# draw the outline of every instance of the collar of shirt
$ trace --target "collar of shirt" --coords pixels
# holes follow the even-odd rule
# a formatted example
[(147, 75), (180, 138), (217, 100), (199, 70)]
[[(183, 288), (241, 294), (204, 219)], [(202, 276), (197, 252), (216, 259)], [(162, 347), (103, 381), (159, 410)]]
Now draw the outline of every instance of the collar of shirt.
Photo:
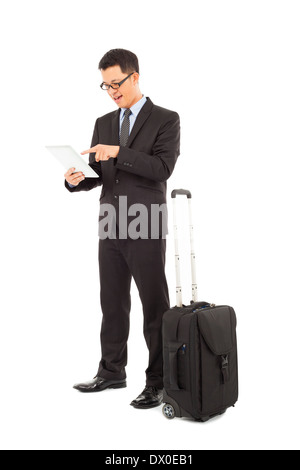
[[(147, 99), (143, 94), (143, 97), (136, 103), (130, 108), (131, 112), (130, 119), (130, 131), (136, 119), (138, 114), (146, 102), (148, 100)], [(121, 108), (120, 117), (120, 124), (122, 123), (124, 116), (125, 112), (127, 108)]]

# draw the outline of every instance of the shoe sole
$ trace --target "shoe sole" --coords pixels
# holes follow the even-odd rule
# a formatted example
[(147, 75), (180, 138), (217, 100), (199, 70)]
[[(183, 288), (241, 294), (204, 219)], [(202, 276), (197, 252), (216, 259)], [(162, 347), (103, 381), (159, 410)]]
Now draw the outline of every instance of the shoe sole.
[(78, 391), (82, 393), (97, 393), (103, 391), (107, 389), (118, 389), (125, 388), (127, 387), (127, 383), (125, 382), (117, 384), (119, 383), (109, 385), (100, 389), (91, 390), (85, 389), (87, 390), (83, 389), (73, 388)]

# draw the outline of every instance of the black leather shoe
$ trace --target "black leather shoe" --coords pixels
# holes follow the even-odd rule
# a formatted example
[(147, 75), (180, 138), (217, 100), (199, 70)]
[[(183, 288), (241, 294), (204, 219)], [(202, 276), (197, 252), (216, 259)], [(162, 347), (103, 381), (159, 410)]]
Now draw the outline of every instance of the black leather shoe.
[(73, 388), (81, 392), (86, 393), (100, 392), (106, 389), (114, 389), (125, 388), (127, 385), (126, 380), (107, 380), (100, 377), (96, 377), (91, 381), (79, 384), (75, 384)]
[(131, 402), (131, 406), (132, 406), (139, 409), (146, 409), (155, 407), (160, 406), (163, 400), (163, 391), (151, 386), (152, 387), (146, 387), (143, 391), (137, 398), (137, 399)]

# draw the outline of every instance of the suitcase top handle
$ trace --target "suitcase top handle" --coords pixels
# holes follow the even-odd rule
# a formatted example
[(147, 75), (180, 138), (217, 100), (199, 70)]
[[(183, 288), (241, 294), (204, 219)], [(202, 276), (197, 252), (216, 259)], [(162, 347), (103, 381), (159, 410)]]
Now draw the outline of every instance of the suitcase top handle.
[(172, 199), (176, 198), (177, 195), (183, 195), (187, 196), (188, 199), (191, 199), (192, 197), (192, 195), (190, 191), (188, 190), (180, 189), (176, 189), (172, 191), (171, 196)]

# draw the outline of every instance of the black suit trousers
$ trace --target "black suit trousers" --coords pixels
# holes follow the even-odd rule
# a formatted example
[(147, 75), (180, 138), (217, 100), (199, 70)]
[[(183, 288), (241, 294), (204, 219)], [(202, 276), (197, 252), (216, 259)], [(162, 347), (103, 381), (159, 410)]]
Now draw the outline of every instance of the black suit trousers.
[(136, 284), (142, 304), (144, 319), (144, 335), (149, 352), (149, 363), (146, 372), (146, 385), (163, 389), (162, 321), (162, 316), (170, 307), (169, 294), (165, 271), (166, 239), (111, 239), (99, 239), (100, 300), (103, 315), (101, 331), (101, 345), (102, 355), (97, 376), (110, 380), (114, 379), (119, 380), (126, 378), (127, 353), (127, 345), (129, 333), (131, 302), (130, 292), (132, 276)]

